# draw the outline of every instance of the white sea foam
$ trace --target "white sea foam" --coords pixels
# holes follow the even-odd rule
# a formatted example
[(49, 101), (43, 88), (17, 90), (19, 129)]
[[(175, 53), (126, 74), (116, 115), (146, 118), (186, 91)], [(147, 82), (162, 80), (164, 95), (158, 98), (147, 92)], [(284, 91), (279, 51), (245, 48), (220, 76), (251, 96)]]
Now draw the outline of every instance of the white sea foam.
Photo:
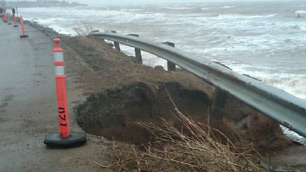
[(77, 32), (74, 30), (70, 28), (66, 28), (61, 26), (55, 25), (50, 25), (51, 29), (52, 28), (57, 32), (61, 34), (69, 35), (73, 36), (77, 35)]
[(227, 9), (236, 7), (234, 6), (223, 6), (222, 8)]
[(306, 14), (306, 11), (304, 10), (299, 10), (294, 13), (301, 14)]
[(202, 7), (201, 10), (206, 11), (210, 9), (207, 7)]
[[(162, 66), (166, 71), (167, 69), (167, 61), (156, 56), (150, 53), (149, 53), (142, 51), (143, 63), (144, 65), (153, 67), (158, 66)], [(120, 47), (121, 51), (125, 53), (126, 55), (131, 56), (135, 56), (135, 52), (134, 48), (132, 48), (128, 46), (121, 45)]]
[(169, 7), (164, 7), (164, 9), (175, 10), (188, 10), (193, 8), (191, 7), (187, 7), (173, 6), (167, 6)]
[(223, 14), (216, 16), (220, 19), (251, 19), (262, 18), (266, 18), (273, 17), (277, 14), (261, 15), (249, 15), (233, 14)]
[(283, 126), (281, 126), (282, 129), (284, 133), (288, 136), (294, 141), (300, 143), (304, 145), (306, 145), (306, 138), (305, 138), (294, 132)]
[(144, 11), (141, 9), (119, 9), (122, 11), (135, 12)]
[[(268, 73), (272, 70), (276, 70), (268, 67), (253, 66), (245, 65), (238, 64), (240, 65), (231, 65), (231, 68), (235, 71), (242, 74), (246, 74), (258, 79), (263, 80), (261, 81), (265, 83), (281, 89), (298, 97), (302, 99), (306, 99), (306, 92), (305, 88), (306, 82), (306, 73), (305, 75), (301, 75), (284, 73)], [(305, 138), (283, 126), (281, 126), (282, 129), (285, 134), (293, 140), (299, 143), (306, 145), (306, 138)]]
[[(258, 79), (265, 83), (281, 89), (302, 99), (306, 99), (306, 92), (305, 88), (306, 82), (306, 74), (297, 74), (283, 73), (277, 72), (277, 70), (273, 68), (266, 67), (260, 66), (254, 66), (238, 64), (233, 64), (229, 66), (235, 71), (241, 74), (246, 74)], [(276, 71), (272, 74), (271, 71)]]

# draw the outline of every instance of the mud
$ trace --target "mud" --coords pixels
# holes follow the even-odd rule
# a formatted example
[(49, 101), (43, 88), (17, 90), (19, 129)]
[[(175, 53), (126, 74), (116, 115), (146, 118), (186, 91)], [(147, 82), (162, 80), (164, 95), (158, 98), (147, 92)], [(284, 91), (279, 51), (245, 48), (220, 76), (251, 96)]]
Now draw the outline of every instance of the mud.
[[(194, 120), (210, 126), (222, 132), (228, 138), (237, 145), (245, 146), (250, 143), (254, 144), (255, 148), (262, 153), (282, 149), (293, 143), (282, 133), (277, 123), (270, 119), (244, 105), (231, 97), (228, 101), (226, 109), (217, 109), (213, 111), (210, 108), (211, 101), (205, 93), (199, 90), (192, 90), (184, 88), (179, 82), (173, 82), (159, 83), (153, 86), (140, 82), (115, 89), (110, 89), (90, 95), (87, 100), (75, 108), (76, 119), (80, 127), (89, 133), (106, 137), (107, 139), (121, 141), (138, 145), (150, 142), (151, 136), (143, 127), (139, 126), (139, 122), (160, 124), (162, 119), (172, 122), (179, 128), (181, 127), (175, 116), (176, 115), (175, 106), (185, 115)], [(222, 141), (226, 141), (225, 137), (216, 132), (215, 137)], [(240, 108), (236, 112), (230, 102), (236, 105), (240, 104)], [(231, 110), (232, 114), (227, 113)]]
[(173, 99), (176, 106), (184, 113), (193, 116), (205, 116), (209, 103), (207, 95), (200, 91), (196, 90), (190, 90), (186, 89), (176, 82), (160, 83), (152, 87), (142, 82), (126, 86), (120, 89), (108, 90), (90, 96), (85, 103), (76, 108), (78, 124), (87, 132), (98, 135), (101, 135), (107, 138), (132, 143), (139, 144), (149, 139), (147, 132), (136, 124), (138, 122), (159, 122), (161, 118), (168, 120), (173, 120), (175, 111), (173, 102), (171, 102), (169, 96)]

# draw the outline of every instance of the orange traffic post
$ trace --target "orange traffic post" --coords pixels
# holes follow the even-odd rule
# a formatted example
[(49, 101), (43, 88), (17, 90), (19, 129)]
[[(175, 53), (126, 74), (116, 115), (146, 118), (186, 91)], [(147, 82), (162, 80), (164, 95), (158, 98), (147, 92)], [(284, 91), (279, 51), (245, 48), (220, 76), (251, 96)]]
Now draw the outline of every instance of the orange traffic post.
[(14, 26), (12, 27), (18, 27), (16, 20), (16, 18), (15, 14), (13, 14), (14, 22)]
[(7, 13), (8, 25), (11, 25), (12, 24), (10, 19), (10, 15), (8, 14)]
[(4, 17), (3, 15), (4, 19), (4, 22), (7, 22), (6, 13), (4, 11)]
[(59, 42), (60, 44), (60, 39), (56, 38), (54, 39), (55, 45), (55, 46), (53, 50), (55, 61), (54, 60), (55, 72), (55, 81), (57, 97), (58, 113), (59, 128), (59, 132), (51, 133), (46, 135), (45, 138), (44, 142), (47, 146), (54, 147), (63, 148), (67, 148), (79, 146), (85, 144), (87, 140), (87, 136), (85, 133), (79, 132), (70, 132), (69, 128), (68, 113), (67, 99), (66, 90), (65, 79), (66, 77), (64, 71), (64, 66), (63, 49), (60, 47)]
[(25, 35), (24, 24), (22, 16), (20, 16), (20, 22), (22, 31), (22, 35), (20, 35), (20, 38), (27, 38), (28, 36), (29, 35)]
[(2, 14), (3, 20), (5, 23), (5, 14), (3, 9)]

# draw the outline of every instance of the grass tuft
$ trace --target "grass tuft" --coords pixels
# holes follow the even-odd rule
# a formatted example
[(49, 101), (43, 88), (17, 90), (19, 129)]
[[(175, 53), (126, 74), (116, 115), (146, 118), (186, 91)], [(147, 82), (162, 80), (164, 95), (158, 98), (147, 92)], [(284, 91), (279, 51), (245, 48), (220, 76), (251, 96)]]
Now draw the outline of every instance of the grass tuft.
[(223, 134), (207, 125), (196, 122), (187, 117), (175, 106), (176, 115), (175, 116), (182, 126), (178, 127), (172, 123), (162, 119), (160, 125), (149, 123), (137, 123), (146, 129), (152, 136), (151, 142), (141, 146), (129, 145), (119, 145), (115, 141), (112, 148), (113, 152), (112, 158), (112, 166), (115, 170), (122, 171), (155, 172), (155, 171), (170, 172), (202, 171), (213, 172), (260, 172), (265, 171), (254, 161), (258, 160), (258, 155), (254, 149), (250, 146), (247, 148), (236, 147), (227, 137), (223, 135), (227, 140), (225, 143), (217, 140), (213, 133)]

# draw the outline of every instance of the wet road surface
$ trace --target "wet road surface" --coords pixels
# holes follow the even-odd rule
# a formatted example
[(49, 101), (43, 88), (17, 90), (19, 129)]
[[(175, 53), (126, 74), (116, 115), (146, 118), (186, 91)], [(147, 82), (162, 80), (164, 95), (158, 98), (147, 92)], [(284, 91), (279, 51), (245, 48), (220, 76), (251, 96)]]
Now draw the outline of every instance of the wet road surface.
[[(96, 166), (90, 165), (86, 161), (89, 155), (93, 152), (100, 152), (95, 149), (99, 149), (98, 145), (90, 140), (85, 147), (63, 150), (48, 149), (43, 143), (44, 137), (48, 132), (58, 131), (58, 126), (56, 110), (56, 100), (54, 79), (53, 58), (52, 49), (54, 45), (53, 41), (37, 30), (26, 25), (26, 33), (30, 37), (23, 39), (19, 38), (21, 31), (20, 27), (16, 28), (1, 21), (0, 22), (0, 56), (1, 60), (0, 67), (0, 172), (55, 171), (96, 171), (100, 170)], [(77, 126), (71, 128), (80, 130)]]

